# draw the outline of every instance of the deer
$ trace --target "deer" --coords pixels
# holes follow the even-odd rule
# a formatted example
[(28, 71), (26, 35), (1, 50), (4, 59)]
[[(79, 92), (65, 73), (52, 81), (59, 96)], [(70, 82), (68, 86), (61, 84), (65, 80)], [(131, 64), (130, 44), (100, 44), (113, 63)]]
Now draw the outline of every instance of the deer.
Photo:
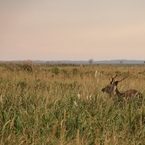
[(117, 87), (118, 83), (124, 80), (125, 79), (127, 78), (125, 77), (122, 79), (118, 81), (115, 81), (115, 79), (117, 76), (116, 74), (113, 78), (112, 76), (112, 79), (110, 83), (110, 84), (103, 88), (102, 87), (102, 92), (105, 92), (109, 94), (111, 98), (112, 95), (115, 96), (128, 98), (132, 97), (131, 98), (135, 97), (142, 98), (143, 95), (138, 91), (135, 89), (130, 89), (123, 92), (120, 92)]

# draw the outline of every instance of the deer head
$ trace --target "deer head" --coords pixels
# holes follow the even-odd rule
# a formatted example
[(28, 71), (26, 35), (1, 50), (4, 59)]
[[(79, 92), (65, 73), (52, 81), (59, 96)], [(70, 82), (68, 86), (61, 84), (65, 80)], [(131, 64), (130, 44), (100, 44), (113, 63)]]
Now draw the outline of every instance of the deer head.
[(124, 80), (126, 77), (125, 77), (122, 79), (118, 81), (115, 81), (115, 79), (117, 76), (117, 75), (114, 77), (112, 77), (110, 84), (103, 88), (102, 87), (102, 91), (108, 93), (111, 97), (111, 95), (115, 95), (120, 93), (117, 88), (118, 83)]

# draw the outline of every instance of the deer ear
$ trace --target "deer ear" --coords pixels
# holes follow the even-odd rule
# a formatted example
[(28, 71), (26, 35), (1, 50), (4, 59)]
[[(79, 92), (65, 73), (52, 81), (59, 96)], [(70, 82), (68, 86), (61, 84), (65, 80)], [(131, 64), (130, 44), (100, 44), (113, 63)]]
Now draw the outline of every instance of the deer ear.
[(114, 84), (114, 86), (117, 86), (119, 82), (120, 81), (115, 81)]

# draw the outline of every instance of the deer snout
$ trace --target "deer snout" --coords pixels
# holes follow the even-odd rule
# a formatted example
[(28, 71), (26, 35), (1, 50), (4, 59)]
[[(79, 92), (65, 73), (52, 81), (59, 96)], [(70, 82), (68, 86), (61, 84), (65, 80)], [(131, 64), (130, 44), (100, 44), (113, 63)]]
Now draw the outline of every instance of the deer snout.
[(105, 92), (105, 88), (104, 88), (100, 91)]

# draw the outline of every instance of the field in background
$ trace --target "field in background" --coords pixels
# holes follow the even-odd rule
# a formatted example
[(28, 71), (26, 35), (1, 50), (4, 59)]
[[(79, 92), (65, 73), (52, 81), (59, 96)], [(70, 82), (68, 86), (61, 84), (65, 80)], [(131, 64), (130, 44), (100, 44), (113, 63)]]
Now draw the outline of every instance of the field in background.
[(101, 92), (101, 89), (109, 83), (111, 76), (118, 74), (118, 79), (128, 76), (125, 80), (119, 83), (118, 87), (120, 91), (123, 91), (132, 88), (139, 90), (145, 96), (145, 65), (127, 65), (123, 64), (113, 65), (69, 65), (65, 64), (61, 65), (41, 64), (35, 64), (29, 61), (28, 62), (18, 63), (0, 63), (0, 93), (2, 94), (2, 98), (0, 98), (0, 145), (14, 145), (18, 144), (24, 145), (28, 144), (35, 145), (75, 145), (98, 145), (129, 144), (127, 145), (144, 144), (145, 142), (145, 100), (126, 100), (122, 103), (117, 102), (115, 99), (111, 98), (106, 94)]

